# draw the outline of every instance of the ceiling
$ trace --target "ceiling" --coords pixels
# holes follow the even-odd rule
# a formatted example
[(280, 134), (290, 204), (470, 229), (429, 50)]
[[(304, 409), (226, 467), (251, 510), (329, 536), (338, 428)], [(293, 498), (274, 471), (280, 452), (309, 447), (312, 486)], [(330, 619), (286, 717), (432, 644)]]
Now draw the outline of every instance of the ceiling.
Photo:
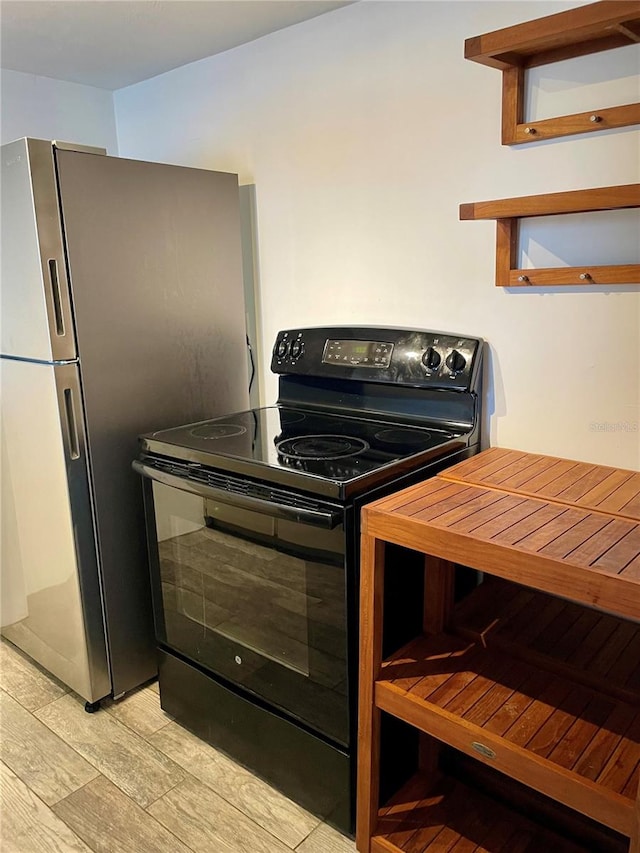
[(349, 4), (352, 0), (0, 0), (0, 59), (2, 68), (114, 90), (133, 84), (186, 64), (230, 49), (268, 34)]

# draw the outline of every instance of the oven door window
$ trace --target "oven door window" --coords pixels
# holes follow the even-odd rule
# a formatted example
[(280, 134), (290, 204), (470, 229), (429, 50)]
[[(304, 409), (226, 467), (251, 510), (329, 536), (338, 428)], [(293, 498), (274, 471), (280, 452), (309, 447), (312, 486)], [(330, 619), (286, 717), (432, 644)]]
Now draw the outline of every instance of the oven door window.
[(342, 519), (330, 529), (233, 505), (233, 495), (223, 501), (199, 496), (153, 481), (153, 493), (157, 535), (156, 590), (160, 581), (162, 615), (156, 621), (162, 642), (235, 685), (255, 695), (339, 743), (348, 744), (346, 636), (345, 536)]

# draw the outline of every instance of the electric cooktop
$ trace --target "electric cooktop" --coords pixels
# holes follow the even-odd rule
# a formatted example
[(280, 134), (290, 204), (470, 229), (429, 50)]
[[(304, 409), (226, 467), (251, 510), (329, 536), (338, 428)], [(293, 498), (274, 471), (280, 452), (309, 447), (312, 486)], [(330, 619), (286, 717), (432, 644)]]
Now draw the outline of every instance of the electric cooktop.
[(440, 428), (346, 416), (340, 413), (319, 412), (290, 407), (274, 406), (241, 412), (198, 423), (161, 431), (143, 437), (143, 451), (186, 461), (192, 464), (238, 472), (263, 479), (272, 471), (288, 472), (327, 480), (344, 482), (375, 472), (379, 469), (403, 468), (403, 462), (410, 459), (413, 466), (436, 448), (452, 442), (452, 451), (460, 434)]

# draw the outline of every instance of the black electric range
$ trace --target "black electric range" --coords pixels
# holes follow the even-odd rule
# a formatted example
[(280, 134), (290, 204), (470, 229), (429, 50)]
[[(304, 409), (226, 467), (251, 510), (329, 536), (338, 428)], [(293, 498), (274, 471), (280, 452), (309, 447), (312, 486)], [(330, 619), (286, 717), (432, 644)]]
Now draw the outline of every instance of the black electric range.
[[(162, 706), (177, 719), (346, 833), (353, 832), (355, 815), (357, 647), (360, 511), (362, 504), (431, 475), (479, 450), (481, 419), (482, 340), (440, 332), (372, 327), (333, 327), (280, 331), (273, 347), (271, 369), (280, 375), (277, 404), (142, 436), (135, 469), (143, 475)], [(405, 642), (421, 621), (422, 562), (409, 571), (410, 556), (403, 554), (402, 583), (389, 591), (385, 628), (387, 651)]]

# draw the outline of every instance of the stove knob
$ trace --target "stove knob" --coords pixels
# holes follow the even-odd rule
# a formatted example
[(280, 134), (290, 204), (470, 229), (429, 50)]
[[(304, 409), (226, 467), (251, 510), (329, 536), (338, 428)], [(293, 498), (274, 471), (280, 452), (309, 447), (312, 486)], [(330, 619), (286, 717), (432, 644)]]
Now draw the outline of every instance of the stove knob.
[(289, 348), (289, 342), (285, 340), (282, 340), (278, 342), (276, 349), (276, 354), (278, 358), (283, 358), (288, 354)]
[(447, 367), (454, 373), (462, 371), (466, 365), (466, 361), (463, 355), (456, 350), (453, 350), (447, 357), (445, 363)]
[(292, 358), (297, 358), (302, 352), (302, 342), (299, 340), (294, 340), (291, 346), (290, 353)]
[(429, 369), (435, 369), (441, 364), (441, 357), (437, 350), (430, 346), (426, 350), (423, 354), (422, 358), (422, 362), (425, 367)]

